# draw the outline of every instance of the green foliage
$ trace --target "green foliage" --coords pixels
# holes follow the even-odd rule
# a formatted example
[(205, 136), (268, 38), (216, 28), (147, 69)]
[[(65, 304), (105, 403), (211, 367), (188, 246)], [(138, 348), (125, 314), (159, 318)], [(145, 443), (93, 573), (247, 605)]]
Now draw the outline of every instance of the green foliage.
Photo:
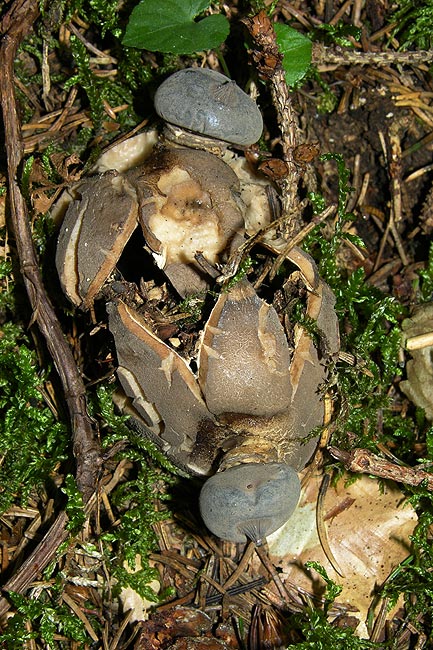
[[(89, 410), (92, 415), (101, 419), (101, 426), (104, 430), (104, 434), (102, 442), (105, 448), (111, 446), (117, 442), (124, 440), (129, 440), (135, 446), (127, 452), (129, 458), (143, 460), (143, 456), (147, 455), (159, 465), (170, 473), (177, 473), (176, 469), (150, 440), (134, 432), (127, 424), (129, 417), (127, 416), (119, 415), (114, 412), (113, 397), (114, 388), (112, 385), (100, 384), (94, 397), (90, 396)], [(169, 477), (167, 473), (164, 477), (168, 480)]]
[(336, 44), (342, 47), (346, 47), (353, 48), (353, 42), (348, 38), (351, 37), (358, 41), (361, 37), (361, 29), (353, 25), (347, 24), (340, 20), (337, 24), (324, 23), (316, 27), (312, 35), (313, 40), (321, 40), (327, 44)]
[(138, 467), (136, 477), (120, 486), (113, 497), (113, 503), (121, 508), (123, 504), (128, 504), (128, 510), (122, 518), (122, 524), (116, 532), (117, 540), (125, 543), (125, 557), (133, 567), (136, 553), (144, 556), (154, 544), (155, 540), (152, 525), (157, 522), (163, 520), (167, 517), (167, 512), (155, 512), (155, 497), (164, 498), (160, 493), (163, 483), (172, 482), (171, 478), (162, 474), (160, 470), (149, 466), (143, 461), (141, 454), (137, 453), (137, 461)]
[(104, 113), (102, 88), (103, 84), (102, 80), (97, 78), (92, 72), (90, 68), (90, 57), (84, 44), (73, 34), (70, 39), (71, 50), (78, 70), (78, 73), (67, 80), (64, 86), (66, 90), (77, 84), (83, 88), (87, 95), (90, 104), (92, 119), (97, 130), (100, 127)]
[(123, 84), (113, 82), (104, 78), (97, 77), (92, 71), (90, 65), (90, 56), (84, 44), (73, 34), (70, 39), (71, 49), (77, 68), (78, 72), (67, 80), (64, 85), (65, 89), (68, 89), (75, 85), (80, 85), (86, 93), (89, 101), (92, 119), (95, 129), (98, 130), (101, 126), (105, 112), (103, 103), (105, 99), (109, 104), (114, 106), (125, 103), (132, 105), (133, 101), (132, 92)]
[(400, 0), (397, 9), (390, 17), (390, 22), (398, 24), (393, 35), (399, 40), (402, 49), (408, 49), (412, 47), (417, 47), (421, 49), (430, 49), (433, 43), (431, 26), (433, 21), (433, 0), (419, 0), (415, 3), (410, 0)]
[(311, 40), (287, 24), (275, 23), (274, 28), (280, 50), (283, 55), (283, 60), (282, 64), (285, 71), (286, 81), (288, 86), (294, 86), (304, 78), (311, 64), (312, 50), (312, 44)]
[[(365, 274), (361, 268), (349, 273), (339, 264), (339, 248), (346, 239), (362, 246), (361, 241), (346, 231), (345, 227), (354, 217), (346, 211), (346, 203), (351, 190), (348, 171), (341, 156), (330, 154), (322, 158), (336, 161), (338, 176), (338, 211), (332, 235), (327, 238), (318, 235), (320, 228), (307, 239), (307, 246), (319, 261), (319, 273), (330, 285), (336, 295), (336, 309), (340, 319), (342, 348), (353, 354), (359, 362), (354, 366), (340, 364), (337, 375), (338, 391), (342, 401), (336, 423), (335, 442), (343, 447), (361, 446), (377, 451), (377, 443), (398, 439), (400, 452), (411, 454), (417, 430), (416, 424), (395, 414), (391, 409), (387, 391), (395, 376), (399, 374), (398, 357), (401, 341), (399, 322), (403, 312), (401, 305), (393, 298), (385, 295), (366, 281)], [(320, 197), (315, 196), (313, 204), (316, 210), (323, 206)]]
[(211, 49), (217, 47), (227, 38), (229, 31), (229, 24), (226, 18), (220, 14), (212, 14), (195, 23), (195, 18), (210, 6), (209, 0), (166, 0), (162, 3), (158, 0), (142, 0), (133, 10), (122, 41), (124, 45), (154, 51), (181, 54), (191, 54), (198, 51)]
[(49, 239), (53, 234), (55, 229), (55, 225), (49, 212), (39, 215), (34, 221), (33, 225), (32, 238), (40, 259), (44, 256)]
[(200, 321), (203, 314), (203, 310), (205, 302), (203, 296), (200, 294), (196, 295), (188, 296), (179, 304), (179, 312), (188, 314), (184, 322), (192, 323), (196, 323)]
[(308, 77), (314, 80), (320, 87), (322, 92), (318, 95), (317, 111), (321, 114), (331, 113), (335, 108), (338, 102), (337, 94), (336, 96), (327, 82), (324, 79), (315, 66), (310, 66), (308, 73)]
[(66, 22), (75, 14), (79, 14), (88, 23), (96, 25), (101, 31), (102, 38), (108, 33), (112, 33), (116, 37), (120, 37), (121, 33), (121, 29), (119, 25), (119, 4), (118, 0), (62, 0), (54, 5), (46, 2), (45, 15), (49, 15), (50, 10), (56, 9), (59, 14), (59, 3), (64, 12), (63, 21)]
[[(12, 283), (12, 262), (8, 259), (0, 259), (0, 310), (12, 309), (14, 305), (14, 296), (11, 289)], [(4, 238), (4, 229), (0, 229), (0, 237)]]
[[(55, 640), (57, 634), (67, 639), (82, 643), (90, 643), (91, 639), (88, 635), (81, 620), (74, 615), (68, 607), (59, 604), (46, 590), (37, 600), (15, 593), (9, 593), (9, 597), (16, 609), (16, 613), (8, 621), (7, 631), (0, 635), (0, 640), (9, 650), (20, 650), (25, 647), (27, 642), (33, 639), (43, 642), (51, 648), (58, 648), (65, 647)], [(32, 631), (28, 631), (26, 623), (30, 623)]]
[(78, 490), (75, 479), (72, 475), (67, 475), (63, 486), (62, 487), (62, 492), (65, 493), (68, 499), (66, 507), (66, 511), (69, 519), (68, 524), (68, 529), (77, 534), (82, 528), (86, 519), (81, 491)]
[(28, 201), (29, 200), (30, 180), (30, 176), (35, 160), (33, 155), (27, 158), (24, 162), (22, 170), (21, 179), (21, 190), (25, 199)]
[[(123, 55), (119, 61), (118, 68), (120, 76), (124, 79), (126, 84), (134, 91), (138, 89), (140, 85), (144, 85), (151, 81), (152, 77), (152, 70), (150, 64), (144, 64), (142, 57), (141, 51), (137, 49), (125, 47), (123, 51)], [(159, 66), (159, 73), (164, 74), (164, 66)]]
[(56, 421), (52, 413), (44, 404), (41, 392), (43, 378), (38, 373), (35, 353), (29, 346), (19, 327), (9, 322), (2, 326), (0, 332), (0, 444), (2, 462), (0, 466), (0, 511), (4, 513), (16, 499), (20, 502), (25, 502), (31, 490), (44, 484), (57, 464), (66, 458), (68, 442), (65, 427)]
[(241, 280), (246, 277), (249, 271), (253, 266), (254, 262), (251, 257), (247, 256), (242, 259), (237, 271), (235, 275), (226, 282), (225, 289), (226, 291), (230, 290), (233, 286)]
[(273, 0), (273, 2), (269, 4), (264, 1), (266, 0), (250, 0), (249, 3), (251, 14), (252, 15), (258, 14), (262, 10), (266, 12), (269, 16), (272, 16), (275, 10), (276, 5), (278, 4), (278, 0)]
[[(122, 511), (120, 523), (113, 532), (105, 533), (102, 537), (107, 546), (107, 555), (112, 568), (113, 575), (118, 582), (118, 589), (122, 586), (130, 586), (142, 596), (152, 600), (158, 600), (148, 584), (151, 580), (158, 578), (158, 572), (149, 566), (147, 559), (149, 552), (156, 547), (156, 539), (152, 525), (168, 517), (168, 511), (155, 511), (155, 497), (164, 498), (161, 494), (162, 484), (173, 479), (158, 470), (147, 465), (140, 452), (132, 453), (127, 456), (133, 456), (137, 467), (137, 476), (119, 486), (112, 498), (112, 503)], [(137, 555), (141, 558), (142, 569), (134, 573), (130, 573), (123, 565), (125, 561), (131, 569), (135, 568)]]
[[(163, 495), (163, 485), (172, 483), (175, 479), (170, 473), (175, 468), (150, 441), (134, 432), (126, 424), (128, 417), (115, 415), (112, 397), (113, 388), (100, 384), (95, 400), (91, 404), (91, 411), (94, 416), (98, 415), (104, 423), (104, 444), (114, 444), (120, 440), (129, 439), (132, 445), (121, 453), (135, 463), (136, 473), (128, 481), (119, 485), (111, 497), (111, 502), (120, 512), (120, 524), (112, 531), (103, 534), (101, 538), (105, 546), (105, 553), (117, 583), (117, 589), (128, 585), (149, 600), (158, 600), (149, 585), (150, 580), (158, 578), (158, 572), (148, 566), (148, 554), (156, 547), (156, 539), (152, 526), (168, 517), (168, 511), (155, 511), (155, 499), (163, 500), (169, 498)], [(125, 568), (124, 563), (134, 570), (137, 556), (140, 557), (142, 568), (134, 573)], [(156, 461), (162, 469), (153, 466), (148, 462), (149, 458)]]
[(336, 598), (340, 595), (342, 591), (342, 587), (338, 585), (331, 579), (329, 577), (324, 567), (317, 562), (313, 561), (310, 561), (305, 564), (308, 569), (314, 569), (322, 578), (325, 582), (326, 587), (325, 591), (324, 604), (324, 613), (326, 614), (329, 610)]
[(327, 615), (335, 599), (341, 593), (342, 588), (329, 578), (325, 569), (319, 563), (311, 561), (306, 563), (306, 567), (315, 569), (325, 582), (324, 609), (307, 607), (303, 613), (293, 616), (290, 620), (291, 626), (300, 632), (304, 638), (300, 643), (287, 645), (287, 650), (294, 648), (298, 650), (366, 650), (372, 648), (383, 649), (390, 646), (386, 644), (378, 644), (356, 637), (352, 628), (334, 626), (328, 622)]
[(351, 628), (334, 626), (328, 621), (326, 615), (320, 609), (307, 608), (304, 614), (294, 616), (291, 620), (291, 624), (295, 626), (300, 631), (305, 639), (299, 643), (287, 645), (287, 650), (293, 649), (300, 650), (366, 650), (374, 648), (377, 650), (383, 650), (391, 645), (384, 643), (377, 644), (357, 637)]
[(424, 632), (431, 635), (432, 621), (431, 613), (433, 609), (433, 576), (432, 572), (433, 560), (433, 550), (431, 532), (433, 521), (433, 508), (432, 495), (426, 487), (422, 485), (412, 489), (413, 494), (409, 501), (416, 509), (418, 513), (418, 522), (413, 534), (410, 538), (412, 542), (412, 552), (406, 559), (395, 568), (387, 580), (381, 592), (381, 596), (390, 599), (390, 608), (396, 603), (402, 593), (404, 597), (405, 608), (409, 618), (417, 628), (421, 617), (424, 623)]

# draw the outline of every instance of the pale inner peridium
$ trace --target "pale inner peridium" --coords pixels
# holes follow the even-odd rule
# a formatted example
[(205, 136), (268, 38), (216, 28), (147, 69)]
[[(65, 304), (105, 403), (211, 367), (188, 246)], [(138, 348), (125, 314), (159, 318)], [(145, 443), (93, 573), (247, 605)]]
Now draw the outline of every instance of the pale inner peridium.
[(201, 188), (200, 184), (185, 171), (176, 166), (172, 171), (162, 176), (157, 185), (162, 195), (156, 199), (156, 210), (149, 220), (149, 228), (161, 243), (165, 252), (166, 264), (175, 263), (188, 263), (193, 262), (198, 251), (205, 251), (206, 258), (212, 263), (217, 262), (218, 254), (226, 245), (225, 238), (219, 224), (219, 217), (213, 208), (211, 196)]

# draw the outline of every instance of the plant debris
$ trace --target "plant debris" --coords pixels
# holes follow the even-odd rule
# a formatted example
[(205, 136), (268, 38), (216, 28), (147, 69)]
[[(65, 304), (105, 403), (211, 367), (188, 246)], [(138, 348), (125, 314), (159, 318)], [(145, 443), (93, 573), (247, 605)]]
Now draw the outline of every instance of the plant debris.
[[(165, 53), (126, 47), (122, 41), (133, 6), (112, 0), (73, 0), (60, 3), (12, 0), (1, 9), (1, 90), (6, 157), (0, 169), (0, 398), (2, 443), (0, 447), (1, 561), (2, 584), (0, 641), (8, 648), (282, 648), (428, 648), (432, 634), (433, 606), (432, 493), (433, 429), (429, 404), (407, 389), (412, 360), (420, 349), (428, 377), (431, 372), (431, 340), (417, 340), (432, 328), (402, 336), (402, 324), (419, 304), (427, 314), (433, 298), (432, 198), (433, 97), (430, 4), (347, 1), (340, 3), (233, 1), (221, 4), (196, 3), (200, 18), (224, 17), (231, 27), (230, 37), (217, 49), (180, 56), (175, 30)], [(201, 483), (180, 476), (152, 445), (135, 434), (113, 408), (115, 357), (103, 310), (98, 303), (89, 315), (73, 311), (62, 295), (53, 264), (58, 222), (49, 212), (63, 191), (89, 173), (102, 151), (159, 124), (151, 103), (156, 88), (169, 73), (188, 67), (204, 66), (233, 76), (259, 103), (266, 127), (260, 142), (244, 151), (248, 166), (272, 181), (275, 190), (267, 196), (274, 218), (273, 233), (287, 243), (273, 259), (254, 237), (241, 246), (221, 269), (223, 282), (247, 276), (273, 303), (287, 332), (293, 323), (318, 338), (313, 323), (294, 300), (299, 287), (286, 256), (299, 244), (316, 260), (321, 277), (333, 288), (340, 323), (342, 351), (326, 387), (326, 421), (319, 450), (304, 478), (303, 502), (318, 523), (313, 551), (306, 537), (297, 556), (289, 534), (258, 547), (220, 542), (207, 533), (194, 505)], [(172, 339), (187, 353), (195, 349), (197, 332), (209, 316), (211, 298), (191, 296), (181, 301), (170, 288), (152, 274), (126, 279), (114, 268), (111, 287), (135, 298), (138, 292), (161, 338)], [(294, 87), (286, 87), (282, 57), (272, 25), (289, 23), (303, 49), (302, 69), (291, 70)], [(288, 51), (297, 44), (286, 29)], [(136, 256), (133, 237), (126, 253)]]

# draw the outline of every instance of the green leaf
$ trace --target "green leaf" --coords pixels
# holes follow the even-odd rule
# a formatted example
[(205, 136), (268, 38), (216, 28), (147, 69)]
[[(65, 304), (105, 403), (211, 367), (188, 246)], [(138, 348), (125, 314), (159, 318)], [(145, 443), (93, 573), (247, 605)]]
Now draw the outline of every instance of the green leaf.
[(274, 27), (277, 38), (277, 42), (283, 57), (283, 62), (282, 64), (286, 74), (286, 81), (288, 86), (293, 86), (305, 76), (311, 63), (312, 53), (312, 45), (311, 40), (288, 25), (276, 23)]
[(143, 0), (132, 11), (123, 40), (123, 45), (159, 52), (181, 54), (188, 54), (217, 47), (227, 38), (229, 31), (229, 24), (226, 18), (219, 14), (208, 16), (196, 23), (194, 19), (210, 5), (209, 0), (155, 0)]

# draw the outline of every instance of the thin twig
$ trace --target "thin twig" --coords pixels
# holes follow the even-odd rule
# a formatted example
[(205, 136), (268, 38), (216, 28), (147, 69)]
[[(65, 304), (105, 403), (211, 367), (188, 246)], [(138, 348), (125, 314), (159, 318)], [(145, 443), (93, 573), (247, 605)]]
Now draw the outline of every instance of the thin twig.
[(398, 51), (372, 52), (360, 52), (339, 47), (331, 48), (318, 43), (313, 43), (312, 62), (316, 66), (325, 65), (335, 65), (339, 66), (348, 65), (356, 65), (363, 66), (367, 65), (376, 67), (381, 66), (385, 67), (391, 65), (427, 65), (433, 61), (433, 50), (424, 51), (402, 52)]
[(258, 556), (263, 565), (273, 580), (277, 588), (280, 595), (284, 601), (287, 599), (288, 593), (277, 571), (269, 557), (268, 552), (262, 546), (258, 545), (255, 548), (255, 549)]
[(345, 578), (343, 571), (340, 566), (331, 549), (329, 542), (328, 533), (323, 514), (325, 496), (330, 483), (331, 476), (325, 472), (320, 488), (316, 508), (316, 522), (319, 539), (324, 552), (327, 558), (335, 570), (341, 577)]
[(246, 548), (242, 558), (236, 569), (227, 580), (224, 584), (224, 589), (228, 590), (235, 584), (248, 565), (253, 554), (255, 549), (255, 545), (254, 542), (250, 541)]
[(401, 466), (383, 459), (369, 451), (364, 449), (355, 449), (350, 452), (343, 451), (333, 447), (328, 447), (328, 451), (333, 457), (342, 462), (347, 470), (357, 473), (363, 473), (405, 484), (413, 486), (418, 486), (425, 481), (428, 490), (433, 492), (433, 474), (427, 472), (421, 469)]
[(70, 31), (84, 44), (87, 49), (98, 57), (106, 61), (107, 65), (109, 63), (116, 65), (117, 63), (117, 59), (100, 50), (87, 40), (77, 28), (70, 22), (67, 26)]
[(31, 28), (39, 13), (37, 0), (17, 0), (3, 19), (2, 30), (4, 35), (0, 53), (0, 89), (4, 122), (7, 159), (11, 221), (15, 236), (20, 266), (30, 304), (33, 312), (32, 322), (36, 322), (44, 337), (62, 384), (69, 412), (73, 439), (73, 449), (77, 464), (77, 485), (82, 492), (84, 500), (88, 500), (95, 489), (102, 461), (99, 443), (87, 412), (85, 390), (83, 382), (54, 310), (47, 296), (42, 280), (31, 231), (26, 205), (18, 183), (19, 171), (22, 161), (23, 144), (14, 88), (14, 61), (18, 47)]
[[(3, 38), (0, 50), (0, 91), (4, 124), (9, 190), (8, 196), (11, 222), (15, 236), (20, 267), (33, 315), (32, 322), (36, 322), (44, 337), (63, 386), (70, 417), (73, 440), (73, 449), (77, 464), (77, 482), (86, 503), (94, 492), (101, 464), (100, 448), (87, 411), (84, 385), (53, 308), (46, 294), (40, 272), (25, 202), (18, 181), (23, 153), (23, 144), (14, 87), (14, 62), (18, 47), (29, 32), (39, 13), (37, 0), (16, 0), (2, 20), (1, 31)], [(4, 587), (4, 591), (24, 592), (34, 579), (54, 557), (59, 546), (68, 536), (66, 525), (68, 518), (65, 512), (61, 512), (44, 538)], [(5, 597), (0, 602), (0, 615), (4, 615), (11, 606)]]
[[(37, 577), (40, 573), (54, 558), (58, 548), (68, 538), (69, 532), (66, 528), (66, 524), (68, 520), (66, 513), (62, 511), (39, 544), (27, 559), (23, 563), (8, 582), (2, 588), (2, 592), (10, 592), (23, 593)], [(0, 598), (0, 618), (5, 615), (11, 606), (6, 597)]]
[(282, 64), (282, 57), (276, 41), (276, 35), (271, 22), (265, 11), (261, 10), (256, 16), (242, 20), (250, 32), (255, 46), (252, 55), (261, 76), (268, 80), (273, 104), (276, 110), (278, 123), (281, 135), (282, 157), (288, 171), (278, 182), (282, 192), (281, 200), (283, 213), (287, 214), (299, 204), (298, 185), (302, 170), (300, 166), (295, 163), (294, 156), (296, 147), (301, 143), (301, 136), (296, 113), (293, 107), (292, 100), (285, 78), (285, 74)]
[(336, 212), (336, 206), (334, 205), (329, 206), (320, 214), (315, 216), (306, 226), (290, 239), (283, 251), (279, 254), (274, 263), (269, 275), (270, 279), (273, 280), (277, 273), (282, 263), (287, 259), (290, 252), (293, 248), (299, 245), (314, 228)]

